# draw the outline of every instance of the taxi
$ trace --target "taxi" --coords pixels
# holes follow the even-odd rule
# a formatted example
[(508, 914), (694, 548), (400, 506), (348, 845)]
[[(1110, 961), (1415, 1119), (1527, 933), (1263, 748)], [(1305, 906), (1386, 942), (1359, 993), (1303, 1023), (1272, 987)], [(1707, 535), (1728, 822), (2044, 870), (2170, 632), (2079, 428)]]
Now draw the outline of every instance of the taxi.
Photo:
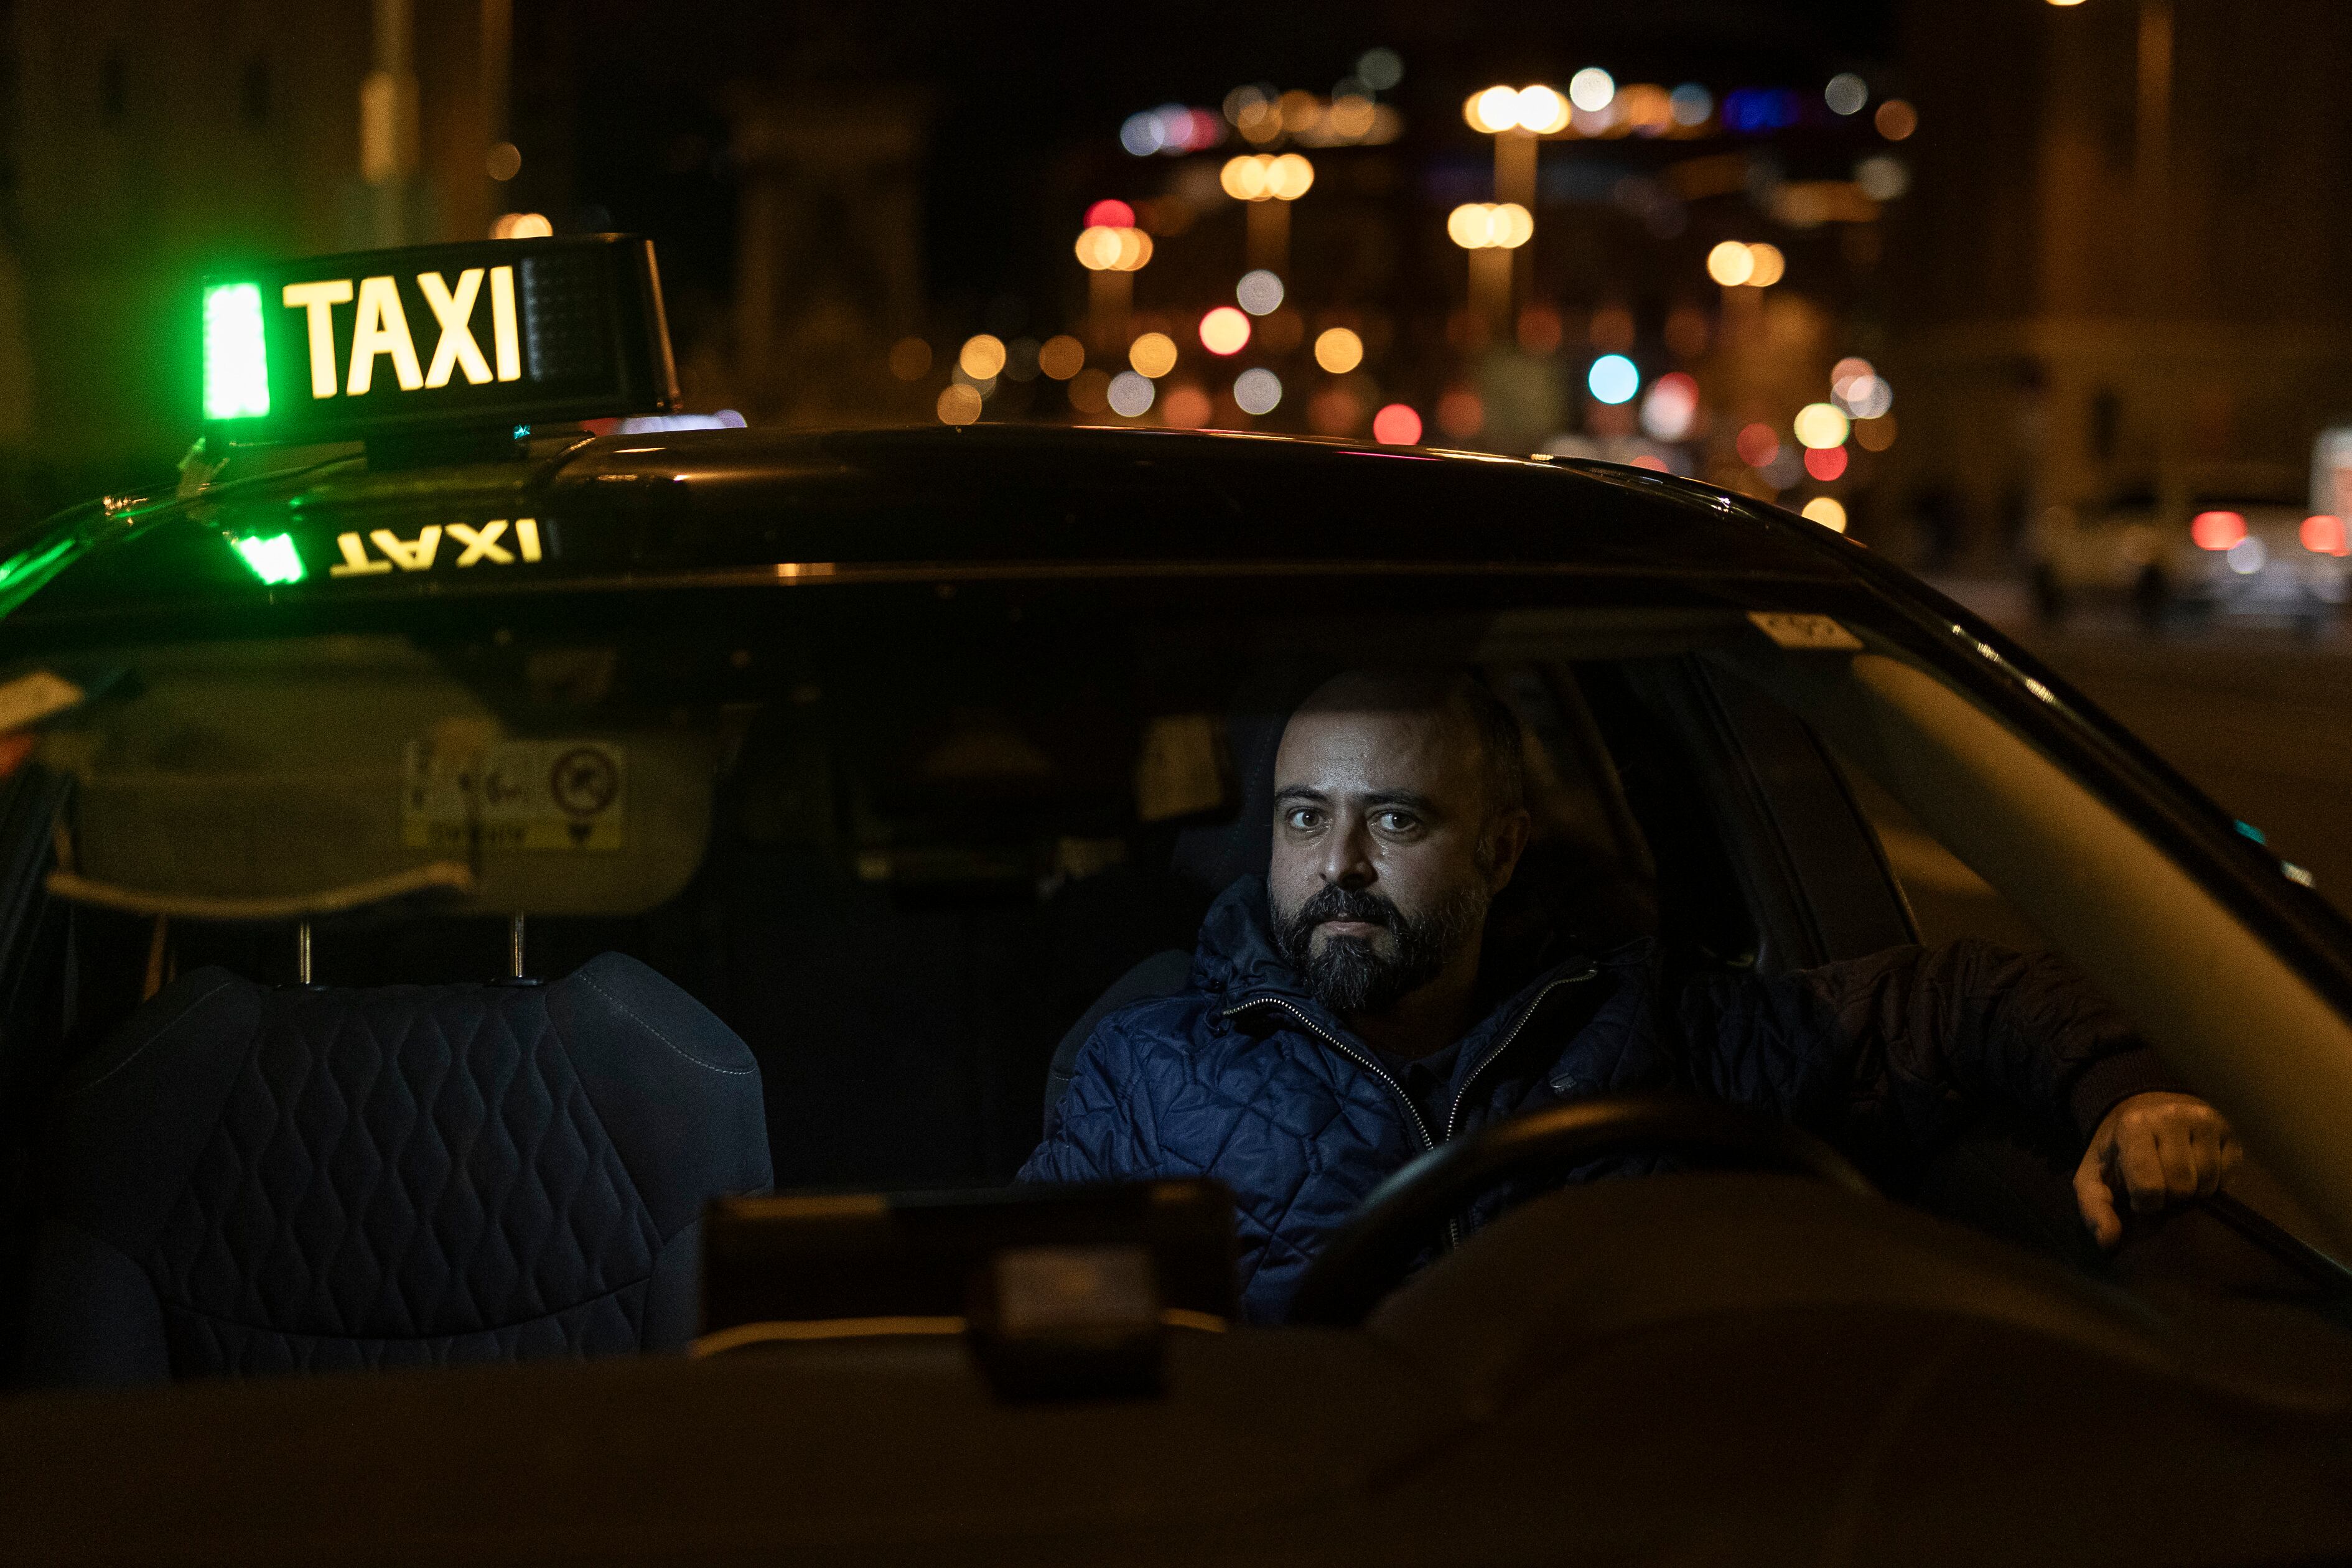
[[(1754, 500), (1637, 468), (1239, 435), (985, 426), (818, 433), (681, 427), (651, 247), (600, 236), (443, 247), (273, 265), (205, 285), (203, 436), (172, 490), (100, 499), (6, 542), (0, 595), (0, 1531), (11, 1561), (468, 1563), (646, 1561), (2239, 1563), (2352, 1556), (2352, 929), (2293, 866), (2003, 637), (1852, 541)], [(1473, 668), (1523, 721), (1537, 824), (1510, 916), (1591, 948), (1646, 939), (1677, 976), (1772, 974), (1907, 943), (1990, 932), (2069, 956), (2244, 1136), (2250, 1163), (2228, 1191), (2098, 1254), (2037, 1206), (2063, 1172), (2019, 1128), (1970, 1128), (1931, 1168), (1899, 1171), (1719, 1105), (1602, 1099), (1442, 1142), (1381, 1190), (1316, 1264), (1290, 1324), (1237, 1320), (1230, 1198), (1211, 1181), (1012, 1187), (1093, 1020), (1181, 964), (1211, 899), (1266, 866), (1274, 743), (1292, 706), (1334, 670), (1399, 657)], [(1670, 1174), (1559, 1188), (1545, 1176), (1624, 1152), (1684, 1156)], [(1454, 1247), (1447, 1222), (1498, 1186), (1522, 1198)]]

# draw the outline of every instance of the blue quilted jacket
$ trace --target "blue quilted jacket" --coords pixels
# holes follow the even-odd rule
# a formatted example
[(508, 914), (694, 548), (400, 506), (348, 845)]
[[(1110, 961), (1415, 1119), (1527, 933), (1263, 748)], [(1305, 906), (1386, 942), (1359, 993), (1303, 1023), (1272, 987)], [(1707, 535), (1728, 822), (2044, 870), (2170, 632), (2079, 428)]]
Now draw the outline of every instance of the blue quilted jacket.
[(1087, 1042), (1023, 1181), (1069, 1182), (1158, 1176), (1209, 1176), (1228, 1184), (1237, 1201), (1244, 1312), (1256, 1321), (1278, 1321), (1323, 1239), (1386, 1177), (1436, 1142), (1517, 1112), (1586, 1097), (1642, 1089), (1694, 1092), (1781, 1113), (1826, 1137), (1882, 1178), (1913, 1166), (1978, 1109), (2002, 1103), (2054, 1133), (2084, 1138), (2115, 1102), (2144, 1089), (2176, 1087), (2120, 1018), (2058, 960), (1969, 941), (1933, 950), (1913, 947), (1785, 975), (1665, 986), (1649, 942), (1553, 964), (1501, 1002), (1465, 1037), (1434, 1117), (1423, 1114), (1376, 1053), (1307, 994), (1271, 937), (1263, 879), (1251, 876), (1229, 888), (1206, 916), (1186, 991), (1109, 1015)]

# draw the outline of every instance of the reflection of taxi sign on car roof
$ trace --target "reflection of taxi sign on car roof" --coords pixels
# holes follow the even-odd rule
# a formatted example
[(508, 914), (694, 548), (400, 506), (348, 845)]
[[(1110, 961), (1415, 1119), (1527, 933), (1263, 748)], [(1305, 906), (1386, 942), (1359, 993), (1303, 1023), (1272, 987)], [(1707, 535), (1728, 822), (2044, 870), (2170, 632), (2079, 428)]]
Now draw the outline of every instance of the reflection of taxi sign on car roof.
[(212, 430), (239, 443), (339, 440), (662, 412), (676, 405), (677, 394), (652, 247), (640, 237), (602, 236), (434, 246), (273, 263), (208, 279), (203, 290), (204, 415)]

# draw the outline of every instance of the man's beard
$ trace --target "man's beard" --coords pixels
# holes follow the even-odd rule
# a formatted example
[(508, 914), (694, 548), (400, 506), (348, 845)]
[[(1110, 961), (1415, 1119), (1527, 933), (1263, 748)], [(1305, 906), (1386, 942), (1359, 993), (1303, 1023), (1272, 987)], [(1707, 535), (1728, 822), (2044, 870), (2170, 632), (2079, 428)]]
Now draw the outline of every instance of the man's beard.
[[(1326, 884), (1286, 918), (1276, 911), (1276, 940), (1284, 956), (1320, 1004), (1341, 1015), (1381, 1011), (1435, 978), (1454, 959), (1477, 928), (1487, 898), (1483, 888), (1468, 883), (1423, 915), (1407, 915), (1381, 895)], [(1313, 940), (1320, 923), (1338, 920), (1354, 921), (1386, 929), (1392, 939), (1393, 952), (1382, 955), (1370, 939), (1350, 935), (1328, 935), (1318, 952)]]

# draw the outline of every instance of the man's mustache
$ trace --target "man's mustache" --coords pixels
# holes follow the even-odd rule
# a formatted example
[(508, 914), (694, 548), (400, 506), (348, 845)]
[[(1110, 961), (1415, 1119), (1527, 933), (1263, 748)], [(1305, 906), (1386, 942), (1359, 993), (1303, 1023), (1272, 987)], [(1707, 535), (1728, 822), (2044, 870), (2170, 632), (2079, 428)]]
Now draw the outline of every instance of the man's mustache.
[(1293, 922), (1302, 931), (1331, 921), (1349, 921), (1386, 928), (1397, 925), (1400, 914), (1391, 901), (1375, 893), (1328, 884), (1302, 905)]

